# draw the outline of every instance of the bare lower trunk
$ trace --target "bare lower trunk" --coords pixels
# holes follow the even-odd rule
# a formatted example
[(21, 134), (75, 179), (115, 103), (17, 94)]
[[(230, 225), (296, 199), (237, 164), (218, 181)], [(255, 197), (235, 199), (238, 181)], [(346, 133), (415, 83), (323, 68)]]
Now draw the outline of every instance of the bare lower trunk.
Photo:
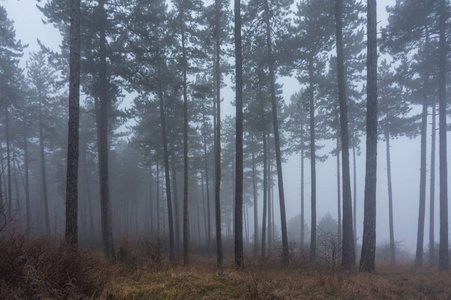
[(316, 173), (315, 132), (315, 122), (314, 115), (315, 109), (314, 102), (314, 98), (313, 71), (313, 57), (310, 57), (309, 62), (309, 104), (310, 126), (310, 156), (311, 164), (311, 228), (310, 251), (310, 261), (316, 261), (316, 196)]
[(267, 201), (268, 197), (267, 196), (267, 187), (268, 183), (267, 176), (267, 156), (266, 137), (266, 133), (267, 132), (263, 131), (263, 165), (264, 163), (263, 172), (263, 205), (262, 226), (262, 239), (261, 254), (262, 260), (265, 259), (266, 253), (266, 224), (267, 216), (266, 218), (267, 210)]
[(391, 264), (395, 264), (395, 248), (394, 231), (393, 208), (392, 184), (391, 177), (391, 172), (390, 149), (390, 135), (388, 131), (385, 134), (386, 144), (386, 148), (387, 178), (388, 188), (389, 210), (389, 222), (390, 244), (390, 252)]
[(362, 249), (359, 271), (371, 272), (375, 270), (376, 231), (376, 193), (377, 171), (377, 73), (377, 23), (376, 0), (368, 0), (367, 9), (367, 33), (368, 37), (367, 46), (367, 131), (366, 154), (365, 196), (364, 203), (364, 225)]
[(436, 264), (435, 247), (435, 202), (435, 163), (436, 141), (436, 106), (434, 102), (432, 105), (432, 115), (431, 150), (431, 160), (430, 183), (430, 207), (429, 212), (430, 210), (429, 239), (429, 262), (430, 266), (434, 266)]
[(69, 97), (68, 151), (67, 156), (66, 191), (66, 216), (65, 239), (70, 242), (76, 244), (78, 243), (78, 226), (77, 221), (78, 209), (77, 205), (78, 197), (78, 168), (79, 146), (79, 99), (80, 77), (80, 0), (71, 0), (71, 15), (70, 38)]

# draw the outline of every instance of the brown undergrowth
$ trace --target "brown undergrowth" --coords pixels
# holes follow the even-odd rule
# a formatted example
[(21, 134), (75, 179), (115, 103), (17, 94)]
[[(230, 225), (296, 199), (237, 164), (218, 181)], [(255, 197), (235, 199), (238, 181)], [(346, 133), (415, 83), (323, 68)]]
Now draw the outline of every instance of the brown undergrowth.
[(98, 297), (103, 289), (104, 285), (108, 280), (105, 264), (99, 254), (92, 249), (74, 248), (64, 242), (54, 242), (44, 239), (37, 239), (29, 240), (26, 235), (3, 234), (0, 238), (0, 299), (9, 299), (23, 298), (28, 299), (75, 299), (91, 297)]
[(379, 263), (375, 273), (360, 273), (356, 271), (345, 271), (337, 267), (331, 268), (330, 264), (317, 263), (313, 265), (301, 259), (293, 260), (289, 267), (283, 267), (278, 258), (261, 260), (246, 258), (244, 268), (236, 270), (231, 259), (225, 259), (223, 270), (219, 271), (215, 268), (216, 260), (214, 256), (209, 257), (192, 255), (189, 267), (182, 266), (179, 257), (174, 265), (169, 263), (167, 254), (161, 252), (161, 243), (141, 243), (137, 246), (125, 238), (117, 248), (117, 262), (114, 266), (104, 262), (102, 255), (93, 250), (79, 247), (76, 251), (63, 242), (53, 243), (46, 240), (27, 240), (25, 236), (1, 236), (0, 241), (0, 299), (12, 298), (77, 299), (84, 298), (99, 299), (451, 299), (451, 272), (439, 272), (435, 269), (413, 269), (411, 263), (399, 264), (394, 267)]

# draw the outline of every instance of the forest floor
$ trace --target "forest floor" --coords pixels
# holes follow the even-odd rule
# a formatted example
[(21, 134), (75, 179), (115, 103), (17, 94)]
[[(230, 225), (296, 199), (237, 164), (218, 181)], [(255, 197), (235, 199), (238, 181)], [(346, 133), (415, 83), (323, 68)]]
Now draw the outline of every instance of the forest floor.
[(273, 262), (256, 265), (249, 263), (241, 270), (236, 270), (233, 266), (233, 261), (226, 262), (224, 270), (220, 275), (214, 268), (215, 260), (199, 259), (191, 261), (190, 267), (178, 266), (159, 271), (137, 270), (133, 273), (125, 274), (112, 278), (105, 286), (101, 294), (101, 298), (120, 299), (451, 299), (451, 272), (441, 272), (431, 269), (415, 270), (410, 266), (379, 266), (376, 272), (370, 273), (349, 272), (320, 267), (293, 265), (287, 268), (283, 268)]
[(163, 253), (141, 251), (136, 247), (119, 247), (117, 254), (117, 262), (113, 265), (107, 262), (97, 250), (80, 247), (76, 250), (63, 242), (56, 243), (45, 240), (28, 240), (23, 236), (0, 236), (0, 299), (7, 299), (143, 299), (451, 299), (451, 271), (440, 272), (436, 269), (414, 269), (411, 262), (399, 263), (394, 267), (378, 262), (374, 273), (360, 273), (356, 271), (344, 271), (332, 264), (318, 263), (314, 265), (299, 259), (294, 261), (287, 267), (282, 267), (279, 259), (254, 260), (249, 258), (245, 259), (245, 266), (240, 270), (236, 270), (229, 254), (224, 262), (224, 268), (220, 272), (215, 268), (216, 262), (215, 256), (191, 255), (189, 267), (182, 266), (182, 261), (178, 257), (175, 265), (170, 264)]

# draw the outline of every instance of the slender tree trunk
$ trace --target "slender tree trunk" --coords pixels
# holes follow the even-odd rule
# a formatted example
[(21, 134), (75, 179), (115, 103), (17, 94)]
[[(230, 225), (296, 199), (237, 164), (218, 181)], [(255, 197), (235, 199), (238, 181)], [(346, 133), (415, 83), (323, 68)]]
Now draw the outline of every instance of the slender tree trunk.
[(78, 244), (78, 226), (77, 221), (78, 209), (77, 205), (78, 199), (78, 168), (79, 146), (79, 100), (80, 78), (80, 0), (71, 0), (70, 50), (69, 83), (69, 115), (68, 138), (67, 170), (66, 179), (66, 216), (65, 239), (71, 243)]
[[(252, 147), (252, 176), (253, 182), (252, 180), (253, 190), (253, 198), (254, 206), (253, 204), (254, 212), (254, 258), (257, 258), (258, 254), (258, 214), (257, 195), (256, 174), (256, 166), (254, 149)], [(254, 137), (252, 134), (252, 143), (254, 143)]]
[(305, 200), (305, 190), (304, 183), (305, 179), (304, 170), (304, 139), (304, 127), (305, 126), (301, 125), (301, 225), (300, 248), (302, 252), (304, 250), (305, 236), (305, 212), (304, 208)]
[(430, 208), (429, 245), (429, 262), (430, 266), (434, 266), (436, 264), (435, 247), (435, 217), (434, 219), (435, 213), (435, 163), (436, 141), (436, 106), (434, 102), (432, 105), (432, 115), (431, 150), (431, 156), (430, 191)]
[(357, 196), (357, 176), (356, 157), (356, 150), (354, 145), (352, 149), (353, 151), (353, 192), (354, 198), (353, 196), (354, 202), (353, 218), (354, 238), (354, 245), (355, 253), (357, 253), (357, 231), (356, 222), (357, 200), (356, 202)]
[(40, 149), (41, 169), (41, 176), (43, 192), (44, 208), (46, 227), (46, 235), (50, 237), (50, 220), (48, 202), (47, 179), (46, 173), (45, 152), (44, 144), (43, 127), (42, 101), (41, 91), (39, 89), (38, 93), (39, 103), (39, 145)]
[[(12, 191), (11, 168), (10, 148), (9, 117), (9, 112), (8, 105), (5, 105), (5, 119), (6, 141), (7, 163), (7, 196), (8, 206), (7, 213), (10, 226), (10, 230), (11, 228), (13, 219), (12, 204)], [(50, 229), (47, 226), (47, 217), (48, 215), (46, 213), (46, 229)], [(47, 235), (51, 234), (50, 233), (49, 230), (46, 231)], [(45, 210), (45, 212), (48, 213), (48, 210)], [(46, 209), (49, 206), (45, 206)], [(43, 203), (46, 204), (46, 202)]]
[[(429, 68), (426, 63), (424, 83), (424, 87), (425, 97), (423, 101), (421, 129), (421, 148), (420, 171), (420, 184), (419, 207), (418, 225), (417, 236), (416, 254), (415, 261), (415, 266), (421, 268), (423, 265), (423, 253), (424, 233), (425, 213), (426, 191), (426, 161), (427, 157), (426, 153), (427, 143), (427, 121), (429, 98), (428, 100), (429, 86)], [(427, 63), (429, 43), (429, 37), (428, 30), (426, 30), (425, 58)]]
[(371, 272), (375, 270), (376, 229), (376, 192), (377, 170), (377, 72), (377, 23), (376, 0), (368, 0), (367, 9), (367, 33), (368, 37), (367, 46), (367, 131), (366, 154), (365, 198), (364, 201), (364, 225), (362, 249), (359, 271)]
[(340, 170), (341, 172), (340, 163), (340, 133), (338, 129), (336, 133), (337, 134), (336, 139), (337, 154), (336, 158), (337, 176), (337, 221), (338, 229), (337, 227), (338, 239), (338, 245), (342, 245), (342, 232), (341, 211), (342, 210), (341, 203), (341, 177)]
[(285, 200), (284, 195), (283, 176), (280, 147), (279, 134), (279, 127), (277, 113), (277, 103), (275, 87), (275, 76), (274, 63), (272, 55), (272, 46), (271, 35), (270, 18), (269, 5), (268, 0), (264, 0), (265, 10), (266, 36), (267, 44), (269, 73), (270, 86), (272, 109), (273, 125), (275, 142), (276, 158), (278, 181), (279, 198), (280, 206), (281, 222), (282, 244), (282, 250), (283, 262), (285, 265), (289, 263), (289, 256), (287, 232)]
[(309, 104), (310, 126), (310, 151), (311, 159), (310, 157), (311, 165), (311, 229), (310, 252), (310, 261), (316, 261), (316, 173), (315, 132), (315, 121), (314, 117), (315, 113), (314, 98), (313, 68), (313, 57), (311, 56), (309, 60)]
[(174, 229), (175, 239), (175, 253), (180, 254), (180, 240), (181, 242), (180, 233), (181, 228), (180, 223), (180, 211), (178, 194), (177, 187), (178, 189), (177, 178), (177, 174), (175, 166), (175, 159), (173, 143), (172, 141), (169, 141), (171, 158), (170, 161), (172, 177), (172, 183), (174, 211), (173, 210), (174, 222), (175, 231)]
[(188, 169), (189, 165), (188, 156), (188, 109), (187, 86), (187, 57), (185, 43), (185, 29), (183, 16), (184, 14), (183, 0), (179, 0), (180, 12), (180, 22), (182, 50), (183, 79), (183, 87), (184, 109), (184, 143), (183, 141), (184, 149), (184, 190), (183, 213), (183, 260), (185, 267), (189, 262), (189, 224), (188, 201)]
[(215, 121), (216, 129), (216, 144), (215, 167), (216, 172), (215, 177), (215, 205), (216, 227), (217, 256), (217, 268), (221, 271), (223, 264), (222, 242), (221, 225), (220, 195), (221, 181), (221, 143), (220, 138), (221, 126), (220, 103), (221, 72), (220, 71), (220, 7), (219, 0), (215, 0), (215, 22), (216, 58), (216, 63), (215, 61), (216, 69), (216, 123)]
[[(169, 258), (172, 264), (174, 261), (174, 232), (172, 207), (170, 175), (169, 162), (169, 156), (167, 136), (167, 132), (164, 107), (163, 87), (162, 85), (161, 62), (158, 62), (157, 70), (159, 79), (158, 82), (158, 89), (159, 105), (160, 115), (162, 134), (163, 146), (164, 162), (165, 176), (166, 190), (167, 202), (168, 216), (169, 238)], [(160, 230), (159, 226), (160, 220), (158, 215), (158, 232), (160, 237)], [(159, 205), (159, 200), (157, 197), (157, 205)], [(157, 165), (157, 175), (158, 173), (158, 163)], [(159, 206), (157, 211), (159, 213)]]
[[(389, 211), (389, 222), (390, 244), (390, 252), (391, 264), (395, 264), (395, 248), (394, 231), (393, 208), (392, 184), (391, 177), (391, 170), (390, 147), (390, 135), (387, 129), (385, 133), (386, 144), (386, 148), (387, 178), (388, 187)], [(388, 114), (387, 117), (388, 119)]]
[(98, 126), (99, 130), (99, 165), (101, 213), (101, 217), (103, 244), (103, 250), (106, 257), (113, 262), (115, 261), (115, 256), (112, 227), (112, 212), (109, 187), (109, 178), (108, 153), (109, 149), (108, 134), (108, 87), (106, 53), (106, 22), (107, 18), (105, 8), (106, 0), (99, 0), (99, 7), (101, 15), (101, 27), (99, 31), (100, 40), (99, 57), (100, 61), (99, 74), (100, 91), (99, 104), (99, 122)]
[(447, 70), (446, 66), (447, 60), (447, 50), (449, 46), (446, 41), (446, 36), (445, 34), (448, 8), (445, 0), (440, 0), (440, 13), (439, 64), (439, 158), (440, 162), (439, 166), (440, 178), (440, 233), (439, 256), (439, 268), (441, 271), (445, 271), (449, 269), (449, 258), (448, 227), (448, 203), (447, 168), (447, 145), (446, 104), (446, 74)]
[(271, 162), (268, 154), (267, 163), (268, 168), (267, 179), (268, 184), (267, 195), (267, 206), (268, 222), (267, 227), (268, 237), (267, 250), (268, 256), (271, 256), (272, 254), (273, 237), (272, 232), (272, 222), (273, 224), (272, 215), (271, 194), (272, 185), (271, 168)]
[[(24, 156), (25, 178), (25, 189), (26, 211), (26, 231), (29, 231), (31, 228), (31, 211), (30, 200), (29, 177), (29, 169), (28, 140), (28, 136), (27, 125), (25, 121), (23, 123), (23, 127), (24, 149)], [(24, 116), (24, 120), (28, 120), (27, 116), (25, 111), (23, 112)], [(0, 189), (0, 198), (1, 200), (1, 187)], [(0, 207), (1, 207), (2, 202), (0, 199)], [(1, 179), (0, 181), (0, 188), (1, 186)]]
[(90, 237), (94, 239), (94, 221), (92, 203), (92, 199), (90, 190), (89, 175), (87, 165), (87, 161), (86, 152), (84, 153), (83, 162), (83, 167), (85, 182), (86, 192), (88, 200), (89, 215), (90, 223)]
[(235, 37), (236, 83), (236, 169), (235, 178), (236, 182), (235, 187), (235, 218), (234, 216), (235, 226), (234, 232), (235, 234), (235, 263), (237, 268), (242, 267), (243, 261), (243, 96), (242, 91), (243, 87), (242, 72), (241, 26), (241, 13), (240, 0), (235, 0), (234, 3), (235, 29)]
[(205, 233), (205, 237), (207, 240), (206, 245), (207, 243), (207, 253), (209, 257), (210, 255), (210, 244), (209, 246), (210, 239), (209, 234), (210, 232), (207, 219), (207, 209), (208, 203), (207, 205), (206, 200), (204, 186), (205, 184), (203, 172), (201, 171), (200, 170), (201, 178), (201, 184), (202, 190), (201, 188), (202, 195), (203, 213), (204, 229)]
[(263, 134), (263, 205), (262, 226), (262, 237), (261, 256), (262, 260), (264, 260), (266, 255), (266, 223), (267, 217), (266, 219), (267, 209), (267, 187), (268, 183), (267, 176), (267, 157), (266, 136), (266, 132), (264, 129)]
[(342, 256), (342, 266), (347, 269), (352, 268), (355, 264), (354, 233), (352, 219), (352, 200), (350, 178), (349, 145), (348, 118), (348, 114), (346, 92), (346, 83), (344, 61), (344, 51), (342, 27), (342, 11), (343, 5), (342, 0), (335, 0), (336, 37), (338, 82), (340, 115), (340, 126), (342, 150), (343, 194), (343, 233)]
[(160, 185), (159, 172), (160, 174), (159, 168), (159, 164), (157, 160), (156, 172), (157, 174), (157, 195), (157, 204), (156, 202), (157, 208), (157, 235), (159, 239), (160, 237), (160, 199)]
[(205, 114), (203, 114), (204, 132), (203, 134), (204, 136), (203, 140), (204, 144), (204, 160), (205, 166), (204, 164), (205, 171), (206, 191), (207, 195), (206, 199), (207, 203), (207, 212), (205, 217), (207, 218), (207, 228), (206, 232), (207, 238), (207, 250), (209, 257), (211, 254), (211, 222), (210, 218), (211, 216), (210, 203), (209, 182), (208, 163), (207, 146), (206, 125), (206, 121)]

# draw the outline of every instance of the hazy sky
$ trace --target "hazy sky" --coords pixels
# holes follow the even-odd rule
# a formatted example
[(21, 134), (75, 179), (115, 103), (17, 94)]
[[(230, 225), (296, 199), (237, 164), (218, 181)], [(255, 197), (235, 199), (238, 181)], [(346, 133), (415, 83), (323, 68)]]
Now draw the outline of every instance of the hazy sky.
[[(395, 240), (403, 241), (408, 250), (413, 252), (416, 241), (419, 198), (419, 172), (420, 142), (419, 138), (411, 140), (404, 138), (392, 141), (391, 145), (393, 189), (395, 218)], [(30, 46), (26, 51), (38, 51), (37, 37), (46, 45), (57, 50), (61, 39), (58, 31), (51, 25), (43, 25), (41, 13), (37, 10), (35, 0), (0, 0), (0, 4), (6, 7), (9, 19), (14, 19), (17, 37)], [(336, 164), (335, 157), (331, 157), (326, 162), (317, 164), (317, 176), (318, 192), (317, 196), (318, 210), (318, 220), (328, 211), (336, 218), (337, 213), (336, 194)], [(378, 153), (377, 224), (377, 243), (388, 241), (388, 205), (385, 153), (385, 144), (380, 142)], [(300, 213), (300, 158), (296, 154), (289, 158), (288, 163), (283, 165), (288, 219)], [(362, 140), (362, 154), (358, 159), (357, 176), (358, 180), (357, 213), (357, 233), (360, 243), (363, 224), (363, 195), (365, 166), (364, 155), (364, 148), (365, 140)], [(285, 101), (289, 101), (289, 97), (301, 87), (296, 79), (278, 80), (284, 84), (284, 94)], [(378, 1), (378, 12), (379, 26), (385, 26), (387, 22), (386, 6), (395, 4), (394, 0)], [(306, 160), (306, 220), (309, 224), (310, 215), (309, 194), (310, 186), (309, 173), (309, 161)], [(224, 99), (224, 113), (233, 114), (234, 110), (230, 103), (234, 96), (228, 88), (223, 91)], [(428, 241), (428, 215), (429, 200), (427, 196), (426, 211), (425, 241)], [(438, 202), (436, 202), (436, 236), (438, 240)], [(334, 147), (331, 142), (320, 153), (327, 153)], [(22, 63), (23, 67), (28, 56), (25, 55)], [(431, 150), (428, 144), (428, 156)], [(280, 211), (276, 210), (277, 216)]]

